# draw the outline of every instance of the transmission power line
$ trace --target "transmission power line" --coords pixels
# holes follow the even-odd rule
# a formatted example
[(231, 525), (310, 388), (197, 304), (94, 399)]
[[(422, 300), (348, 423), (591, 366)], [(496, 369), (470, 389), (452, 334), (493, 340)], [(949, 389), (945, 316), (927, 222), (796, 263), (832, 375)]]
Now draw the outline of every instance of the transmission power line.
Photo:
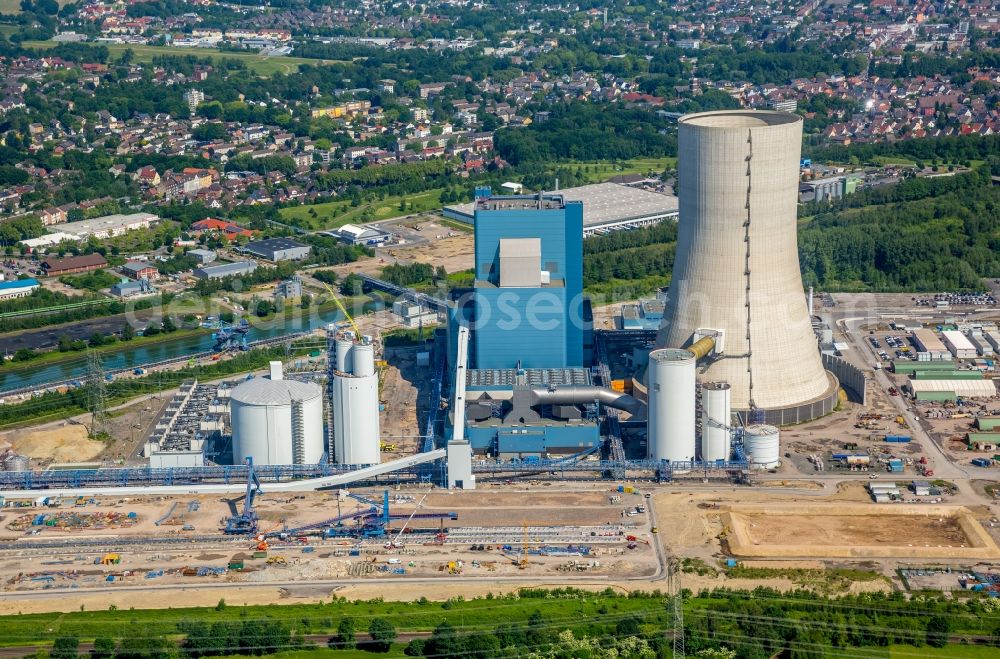
[(683, 612), (683, 601), (679, 563), (675, 560), (671, 560), (668, 565), (667, 572), (668, 592), (672, 600), (673, 652), (673, 659), (685, 659), (685, 646)]
[(90, 433), (92, 437), (107, 433), (108, 423), (106, 381), (102, 362), (98, 353), (92, 350), (88, 354), (87, 378), (88, 410), (92, 414)]

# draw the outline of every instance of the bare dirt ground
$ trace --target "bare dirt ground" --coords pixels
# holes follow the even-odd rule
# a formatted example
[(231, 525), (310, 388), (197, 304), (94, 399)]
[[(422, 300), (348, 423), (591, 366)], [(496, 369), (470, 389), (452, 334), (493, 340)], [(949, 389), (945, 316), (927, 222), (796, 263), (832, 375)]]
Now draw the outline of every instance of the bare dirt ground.
[(862, 546), (901, 546), (912, 545), (923, 546), (929, 543), (946, 546), (964, 546), (970, 541), (954, 518), (932, 516), (924, 517), (884, 514), (875, 518), (847, 516), (806, 516), (788, 515), (742, 514), (750, 536), (755, 543), (767, 545), (781, 545), (790, 544), (819, 546), (852, 544)]
[(87, 429), (81, 425), (61, 422), (57, 425), (36, 428), (13, 430), (0, 435), (0, 449), (6, 444), (15, 452), (38, 460), (52, 462), (81, 462), (95, 459), (105, 448), (105, 444), (99, 441), (89, 439)]
[[(404, 264), (418, 262), (444, 267), (449, 273), (470, 269), (474, 266), (474, 239), (471, 233), (456, 232), (451, 236), (447, 236), (447, 229), (436, 225), (433, 221), (422, 224), (424, 233), (429, 235), (427, 240), (413, 245), (395, 245), (378, 248), (374, 257), (332, 267), (341, 276), (352, 272), (378, 276), (382, 268), (393, 263)], [(433, 233), (437, 229), (444, 237), (437, 239)]]
[[(956, 506), (928, 508), (909, 506), (905, 514), (893, 514), (892, 508), (872, 503), (860, 482), (841, 483), (834, 494), (814, 496), (793, 493), (783, 494), (741, 489), (730, 492), (693, 492), (673, 491), (654, 495), (653, 500), (658, 524), (671, 531), (659, 535), (665, 550), (674, 555), (691, 557), (714, 562), (728, 555), (726, 541), (732, 530), (727, 519), (732, 510), (746, 520), (745, 526), (752, 542), (775, 547), (787, 544), (820, 548), (829, 545), (877, 546), (881, 543), (890, 543), (904, 554), (911, 547), (938, 546), (971, 547), (968, 535), (954, 516), (936, 513), (936, 509), (964, 510)], [(816, 515), (814, 509), (836, 503), (840, 507), (857, 507), (857, 513), (850, 515)], [(757, 509), (774, 505), (775, 515), (767, 515)], [(787, 554), (776, 553), (773, 558), (786, 558)], [(740, 512), (741, 505), (749, 508), (746, 512)], [(981, 516), (979, 511), (971, 510), (974, 516)]]
[(398, 454), (412, 454), (420, 451), (422, 446), (422, 426), (428, 407), (430, 382), (433, 374), (431, 366), (417, 366), (416, 360), (419, 349), (415, 347), (386, 347), (385, 358), (389, 365), (385, 370), (379, 390), (380, 400), (386, 405), (381, 417), (381, 432), (384, 443), (396, 445)]
[(120, 408), (110, 415), (108, 431), (110, 439), (99, 457), (104, 460), (114, 462), (141, 457), (141, 447), (145, 439), (151, 432), (163, 410), (170, 401), (171, 396), (161, 395), (157, 397), (144, 397)]

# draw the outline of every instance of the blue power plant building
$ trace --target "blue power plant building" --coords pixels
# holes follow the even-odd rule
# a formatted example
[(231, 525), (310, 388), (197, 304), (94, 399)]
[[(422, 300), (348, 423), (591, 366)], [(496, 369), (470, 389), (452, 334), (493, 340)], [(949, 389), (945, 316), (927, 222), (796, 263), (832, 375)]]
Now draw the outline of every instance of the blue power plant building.
[(560, 195), (540, 195), (533, 197), (478, 197), (475, 210), (475, 307), (474, 352), (476, 368), (506, 368), (583, 367), (583, 328), (582, 251), (583, 204), (579, 202), (566, 202)]
[(475, 243), (475, 279), (473, 288), (454, 291), (449, 328), (449, 353), (454, 367), (459, 324), (470, 327), (469, 361), (466, 379), (465, 435), (474, 451), (506, 458), (578, 453), (600, 445), (599, 404), (609, 404), (626, 410), (638, 401), (592, 385), (590, 369), (593, 339), (592, 317), (589, 301), (583, 296), (583, 203), (567, 201), (557, 193), (495, 197), (486, 189), (478, 188), (476, 195), (474, 219)]

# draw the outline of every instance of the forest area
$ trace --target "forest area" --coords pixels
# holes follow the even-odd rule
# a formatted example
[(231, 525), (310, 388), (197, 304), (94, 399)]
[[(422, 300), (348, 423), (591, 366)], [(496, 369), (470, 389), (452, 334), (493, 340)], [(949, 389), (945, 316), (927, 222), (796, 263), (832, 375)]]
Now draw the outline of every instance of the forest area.
[[(919, 180), (901, 183), (892, 190), (873, 190), (816, 214), (799, 231), (799, 251), (804, 283), (830, 291), (935, 291), (983, 288), (982, 277), (1000, 277), (1000, 259), (997, 254), (1000, 242), (1000, 190), (991, 184), (987, 167), (976, 173), (929, 181)], [(857, 208), (854, 204), (872, 202)]]
[[(971, 173), (932, 179), (907, 179), (895, 185), (864, 190), (833, 202), (800, 207), (799, 250), (804, 283), (826, 291), (865, 291), (880, 292), (909, 291), (980, 290), (983, 278), (1000, 277), (1000, 189), (990, 183), (991, 164)], [(671, 276), (677, 237), (676, 223), (665, 223), (654, 227), (586, 239), (584, 247), (584, 284), (592, 290), (610, 279), (626, 282)]]

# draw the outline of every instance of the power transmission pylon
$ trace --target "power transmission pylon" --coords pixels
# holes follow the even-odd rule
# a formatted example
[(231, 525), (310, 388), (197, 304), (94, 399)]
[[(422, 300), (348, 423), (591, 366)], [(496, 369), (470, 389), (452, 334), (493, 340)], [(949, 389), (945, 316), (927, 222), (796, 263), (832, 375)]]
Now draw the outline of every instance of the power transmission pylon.
[(675, 560), (671, 560), (668, 565), (667, 570), (668, 593), (672, 603), (673, 625), (673, 639), (672, 655), (674, 659), (685, 659), (685, 647), (683, 613), (683, 603), (679, 563)]
[(88, 354), (87, 397), (88, 410), (92, 413), (90, 436), (95, 437), (107, 434), (108, 421), (107, 410), (106, 383), (104, 369), (99, 354), (91, 350)]

